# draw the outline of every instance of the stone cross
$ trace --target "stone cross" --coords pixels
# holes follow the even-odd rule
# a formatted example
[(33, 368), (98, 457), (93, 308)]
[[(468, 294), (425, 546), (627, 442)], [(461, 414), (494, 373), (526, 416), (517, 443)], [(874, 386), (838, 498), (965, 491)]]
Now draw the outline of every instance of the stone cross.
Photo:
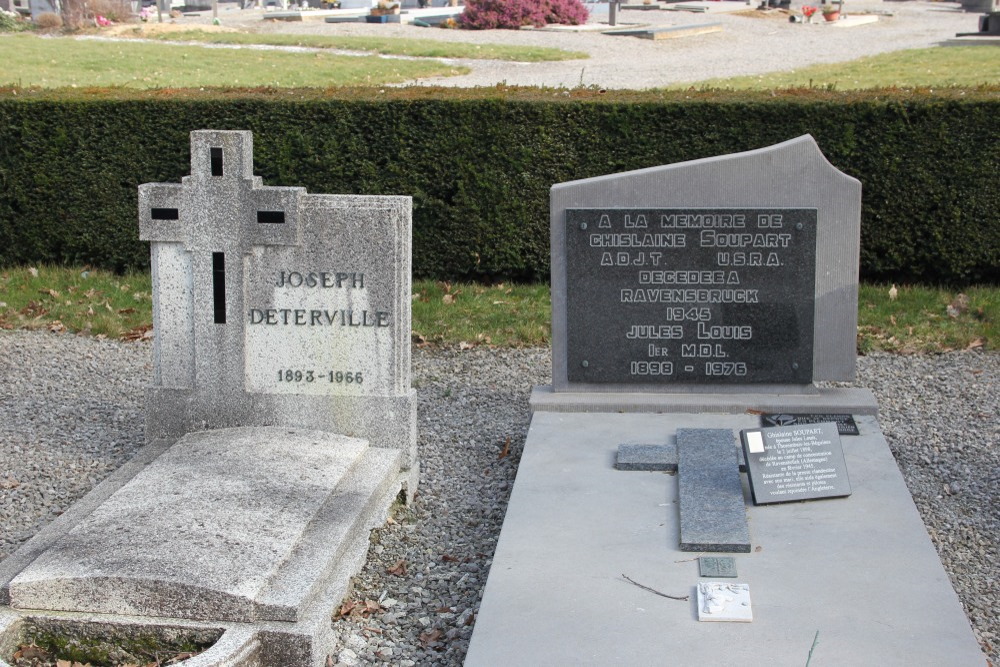
[[(255, 246), (296, 245), (299, 239), (299, 203), (305, 188), (263, 186), (260, 177), (253, 176), (253, 142), (251, 133), (227, 131), (200, 131), (192, 134), (191, 175), (183, 178), (181, 185), (155, 183), (139, 186), (140, 239), (180, 245), (166, 250), (154, 243), (154, 252), (174, 252), (181, 247), (188, 255), (193, 283), (190, 287), (194, 311), (170, 313), (190, 333), (195, 355), (183, 355), (167, 364), (157, 364), (165, 386), (186, 386), (194, 384), (217, 395), (241, 387), (244, 370), (243, 327), (233, 325), (244, 313), (242, 257)], [(154, 329), (168, 328), (173, 324), (161, 320)]]
[(409, 378), (411, 199), (407, 196), (309, 195), (303, 187), (267, 187), (253, 173), (253, 138), (251, 132), (206, 130), (191, 132), (191, 173), (178, 184), (150, 183), (139, 186), (140, 238), (151, 242), (154, 319), (154, 378), (147, 399), (147, 438), (153, 439), (213, 428), (286, 425), (366, 438), (375, 446), (401, 448), (415, 456), (415, 404)]

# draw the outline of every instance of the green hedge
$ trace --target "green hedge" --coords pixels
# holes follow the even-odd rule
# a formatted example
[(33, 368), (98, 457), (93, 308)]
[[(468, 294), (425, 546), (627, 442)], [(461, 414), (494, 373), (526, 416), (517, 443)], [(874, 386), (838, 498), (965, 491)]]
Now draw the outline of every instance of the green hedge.
[(117, 270), (148, 267), (148, 246), (137, 239), (136, 187), (143, 182), (176, 182), (189, 172), (189, 131), (197, 128), (253, 130), (256, 171), (270, 185), (300, 185), (315, 193), (408, 194), (414, 197), (414, 275), (444, 279), (548, 279), (548, 190), (553, 183), (762, 147), (810, 132), (833, 164), (864, 183), (861, 272), (867, 280), (961, 284), (1000, 280), (1000, 87), (966, 91), (841, 93), (801, 91), (776, 95), (707, 92), (641, 93), (501, 89), (469, 90), (207, 91), (156, 91), (149, 93), (0, 90), (0, 265), (44, 262), (85, 264)]

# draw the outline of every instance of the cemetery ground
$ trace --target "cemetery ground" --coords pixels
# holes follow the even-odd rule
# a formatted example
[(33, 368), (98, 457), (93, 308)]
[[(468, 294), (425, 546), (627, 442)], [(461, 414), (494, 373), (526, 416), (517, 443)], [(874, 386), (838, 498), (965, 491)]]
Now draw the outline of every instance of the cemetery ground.
[[(545, 347), (463, 347), (452, 339), (449, 345), (413, 345), (413, 376), (419, 399), (418, 424), (423, 479), (415, 504), (397, 508), (392, 521), (372, 534), (369, 560), (333, 623), (341, 643), (333, 660), (348, 664), (462, 664), (521, 454), (529, 420), (528, 394), (532, 386), (550, 381), (549, 350)], [(1000, 555), (996, 538), (1000, 525), (996, 502), (1000, 400), (995, 389), (1000, 378), (1000, 354), (974, 349), (940, 354), (901, 355), (876, 352), (859, 358), (857, 385), (873, 389), (880, 404), (880, 422), (918, 508), (986, 654), (995, 662), (1000, 658), (1000, 627), (994, 610), (1000, 602)], [(0, 477), (0, 558), (11, 552), (129, 458), (143, 442), (143, 396), (152, 368), (150, 344), (40, 331), (0, 330), (0, 458), (6, 462)], [(149, 293), (140, 276), (99, 276), (100, 291), (115, 313), (137, 293)], [(453, 302), (446, 304), (444, 287), (421, 283), (413, 291), (430, 295), (431, 288), (441, 289), (441, 308), (460, 319), (476, 288), (452, 285)], [(649, 605), (679, 603), (649, 595)], [(483, 290), (494, 302), (505, 289)], [(66, 290), (65, 283), (49, 282), (47, 289)], [(10, 287), (3, 287), (0, 300), (11, 301)], [(55, 298), (35, 291), (35, 301)], [(821, 632), (815, 658), (822, 656), (822, 627)], [(893, 304), (905, 303), (905, 287)], [(120, 302), (110, 298), (116, 291), (125, 297)], [(539, 591), (539, 605), (545, 605), (545, 591)], [(810, 645), (803, 644), (803, 665)]]
[[(622, 21), (651, 27), (684, 26), (708, 22), (721, 24), (723, 32), (669, 40), (648, 40), (606, 35), (596, 31), (488, 30), (446, 30), (391, 24), (262, 21), (263, 12), (241, 11), (232, 3), (220, 3), (221, 28), (212, 26), (210, 12), (161, 24), (121, 25), (89, 37), (126, 36), (185, 41), (181, 44), (130, 43), (57, 39), (6, 35), (0, 41), (0, 52), (13, 83), (24, 86), (95, 86), (164, 87), (225, 85), (310, 86), (419, 84), (457, 86), (529, 85), (631, 89), (704, 85), (743, 88), (789, 86), (852, 89), (886, 86), (926, 86), (997, 84), (1000, 80), (1000, 60), (988, 46), (948, 46), (956, 33), (976, 30), (976, 14), (960, 11), (956, 2), (853, 0), (847, 7), (856, 16), (878, 17), (878, 22), (844, 29), (788, 22), (788, 12), (710, 14), (658, 11), (624, 11)], [(588, 23), (593, 26), (607, 21), (607, 14), (594, 13)], [(196, 45), (208, 42), (227, 47), (210, 49)]]

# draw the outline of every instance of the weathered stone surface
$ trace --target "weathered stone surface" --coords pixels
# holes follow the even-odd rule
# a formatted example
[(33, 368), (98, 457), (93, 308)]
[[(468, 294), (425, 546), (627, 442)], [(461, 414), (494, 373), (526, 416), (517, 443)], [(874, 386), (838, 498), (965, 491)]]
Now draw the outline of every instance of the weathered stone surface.
[(676, 445), (628, 444), (621, 444), (618, 448), (615, 467), (620, 470), (631, 471), (677, 471)]
[(746, 508), (736, 454), (733, 445), (734, 435), (729, 429), (678, 429), (677, 433), (680, 530), (680, 547), (681, 551), (749, 552), (751, 547), (746, 515)]
[(179, 184), (146, 184), (139, 187), (140, 237), (151, 242), (154, 301), (154, 381), (148, 397), (147, 438), (174, 437), (201, 429), (280, 424), (325, 430), (367, 439), (373, 446), (403, 449), (407, 468), (416, 460), (415, 398), (410, 385), (411, 197), (402, 196), (308, 195), (303, 188), (265, 186), (253, 174), (252, 134), (248, 132), (200, 131), (192, 132), (192, 173)]
[[(364, 441), (323, 432), (269, 427), (213, 430), (186, 435), (49, 548), (10, 582), (11, 606), (23, 609), (43, 609), (232, 621), (297, 620), (298, 611), (324, 579), (323, 574), (348, 540), (359, 538), (351, 532), (366, 520), (367, 502), (383, 502), (386, 487), (396, 481), (399, 451), (369, 449)], [(367, 531), (362, 528), (361, 541), (367, 540)]]

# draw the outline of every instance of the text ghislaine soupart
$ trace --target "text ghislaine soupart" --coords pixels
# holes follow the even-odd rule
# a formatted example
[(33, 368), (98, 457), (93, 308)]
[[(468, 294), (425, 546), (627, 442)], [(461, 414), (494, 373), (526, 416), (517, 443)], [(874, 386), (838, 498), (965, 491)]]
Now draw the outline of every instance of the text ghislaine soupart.
[[(812, 296), (813, 265), (801, 258), (808, 255), (813, 263), (816, 212), (812, 209), (572, 209), (567, 212), (568, 281), (589, 284), (586, 305), (582, 299), (571, 304), (570, 328), (586, 306), (607, 313), (599, 324), (615, 357), (613, 363), (577, 362), (577, 366), (588, 370), (571, 371), (581, 381), (735, 381), (755, 373), (751, 358), (758, 358), (757, 351), (777, 342), (761, 330), (775, 323), (765, 321), (777, 306), (791, 312), (793, 301)], [(584, 355), (597, 356), (599, 345), (585, 334), (576, 338)], [(804, 276), (810, 283), (796, 292)], [(771, 381), (792, 380), (775, 376)]]
[[(384, 328), (391, 325), (391, 315), (389, 311), (345, 308), (318, 309), (314, 308), (280, 308), (250, 307), (248, 311), (248, 324), (253, 325), (278, 326), (327, 326)], [(289, 270), (280, 270), (276, 275), (274, 287), (284, 289), (309, 289), (366, 290), (364, 273), (327, 271), (305, 272)]]

